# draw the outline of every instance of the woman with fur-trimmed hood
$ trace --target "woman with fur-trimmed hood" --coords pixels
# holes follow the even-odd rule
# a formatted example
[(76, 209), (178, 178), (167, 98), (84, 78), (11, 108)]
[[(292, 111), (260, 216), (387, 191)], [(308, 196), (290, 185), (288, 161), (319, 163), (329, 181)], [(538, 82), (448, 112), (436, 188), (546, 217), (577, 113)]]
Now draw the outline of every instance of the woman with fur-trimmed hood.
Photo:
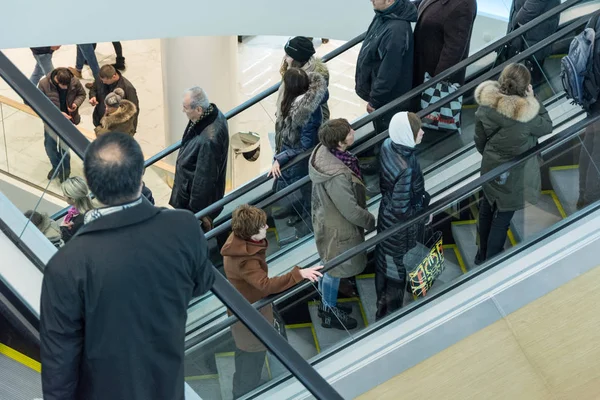
[(122, 132), (134, 136), (136, 130), (135, 125), (135, 119), (137, 112), (137, 108), (135, 104), (128, 100), (124, 99), (125, 93), (122, 88), (116, 88), (115, 90), (107, 95), (105, 99), (106, 112), (100, 121), (100, 125), (95, 128), (96, 136), (109, 132)]
[[(319, 73), (306, 73), (303, 69), (289, 68), (284, 76), (285, 89), (281, 103), (281, 109), (277, 116), (276, 123), (276, 153), (270, 174), (277, 178), (274, 190), (278, 191), (307, 175), (308, 171), (308, 158), (281, 172), (282, 168), (297, 156), (313, 148), (318, 142), (318, 132), (323, 119), (321, 107), (328, 99), (327, 89), (325, 80)], [(310, 211), (310, 185), (304, 185), (300, 198), (295, 200), (295, 204), (283, 209), (275, 218), (284, 218), (291, 215), (288, 225), (293, 226), (302, 220), (301, 215), (308, 215)]]
[[(552, 122), (544, 106), (535, 98), (531, 84), (531, 76), (527, 68), (521, 64), (511, 64), (503, 70), (498, 81), (485, 81), (475, 90), (475, 99), (480, 106), (476, 113), (475, 146), (483, 156), (481, 168), (482, 175), (507, 162), (535, 146), (539, 138), (552, 132)], [(515, 211), (524, 208), (526, 202), (534, 204), (538, 201), (541, 191), (540, 163), (538, 157), (531, 157), (524, 163), (518, 165), (490, 182), (483, 185), (483, 192), (479, 212), (479, 227), (480, 243), (475, 263), (480, 264), (501, 252), (504, 247), (509, 226)]]
[[(313, 72), (320, 74), (325, 80), (327, 87), (329, 83), (329, 72), (325, 63), (319, 58), (314, 55), (316, 52), (312, 40), (302, 36), (298, 36), (289, 40), (284, 47), (285, 55), (282, 61), (280, 71), (282, 79), (288, 68), (299, 68), (308, 73)], [(321, 109), (323, 117), (322, 124), (330, 119), (330, 113), (327, 101), (321, 105)], [(277, 105), (277, 115), (279, 113), (284, 90), (284, 84), (283, 81), (278, 90)]]

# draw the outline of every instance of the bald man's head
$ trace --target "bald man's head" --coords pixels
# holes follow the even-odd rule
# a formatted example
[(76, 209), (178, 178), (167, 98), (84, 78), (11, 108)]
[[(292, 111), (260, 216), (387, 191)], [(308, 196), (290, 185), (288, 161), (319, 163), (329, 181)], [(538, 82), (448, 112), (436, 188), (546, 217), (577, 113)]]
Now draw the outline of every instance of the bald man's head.
[(89, 145), (84, 158), (84, 172), (91, 192), (104, 204), (109, 206), (123, 204), (135, 200), (141, 195), (142, 179), (144, 168), (144, 160), (142, 151), (138, 143), (130, 136), (123, 133), (112, 132), (101, 136)]

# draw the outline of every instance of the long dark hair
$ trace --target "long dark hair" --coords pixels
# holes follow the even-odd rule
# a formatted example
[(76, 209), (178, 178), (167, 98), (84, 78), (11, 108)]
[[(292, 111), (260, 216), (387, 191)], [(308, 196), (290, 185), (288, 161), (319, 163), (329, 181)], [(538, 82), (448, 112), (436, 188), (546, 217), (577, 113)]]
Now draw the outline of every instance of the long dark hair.
[(289, 68), (284, 75), (283, 79), (284, 87), (284, 91), (281, 106), (281, 113), (283, 118), (287, 117), (293, 103), (297, 97), (307, 92), (309, 88), (309, 79), (307, 73), (303, 70), (296, 68)]

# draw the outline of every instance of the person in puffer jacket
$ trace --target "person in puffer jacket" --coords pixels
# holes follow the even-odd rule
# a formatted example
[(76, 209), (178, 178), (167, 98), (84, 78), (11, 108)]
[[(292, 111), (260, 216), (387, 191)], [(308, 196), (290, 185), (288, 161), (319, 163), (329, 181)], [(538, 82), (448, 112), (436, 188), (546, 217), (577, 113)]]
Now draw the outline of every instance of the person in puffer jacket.
[[(424, 134), (421, 128), (421, 121), (414, 113), (400, 112), (392, 117), (389, 128), (389, 138), (384, 141), (380, 155), (380, 177), (381, 199), (378, 217), (377, 232), (382, 232), (402, 224), (428, 205), (429, 197), (425, 190), (423, 174), (415, 153), (415, 146), (421, 142)], [(416, 245), (421, 227), (415, 224), (398, 232), (378, 245), (375, 249), (377, 306), (376, 318), (380, 319), (402, 307), (406, 288), (407, 274), (403, 259), (405, 254)]]

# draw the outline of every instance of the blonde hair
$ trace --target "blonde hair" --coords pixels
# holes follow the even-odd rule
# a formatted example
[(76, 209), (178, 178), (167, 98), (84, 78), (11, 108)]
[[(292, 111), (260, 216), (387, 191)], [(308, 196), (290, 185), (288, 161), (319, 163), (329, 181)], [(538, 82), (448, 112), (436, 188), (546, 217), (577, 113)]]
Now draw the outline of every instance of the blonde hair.
[(77, 210), (82, 214), (83, 214), (95, 208), (91, 199), (89, 189), (84, 179), (80, 177), (76, 176), (67, 179), (62, 183), (61, 188), (65, 196), (70, 199)]

